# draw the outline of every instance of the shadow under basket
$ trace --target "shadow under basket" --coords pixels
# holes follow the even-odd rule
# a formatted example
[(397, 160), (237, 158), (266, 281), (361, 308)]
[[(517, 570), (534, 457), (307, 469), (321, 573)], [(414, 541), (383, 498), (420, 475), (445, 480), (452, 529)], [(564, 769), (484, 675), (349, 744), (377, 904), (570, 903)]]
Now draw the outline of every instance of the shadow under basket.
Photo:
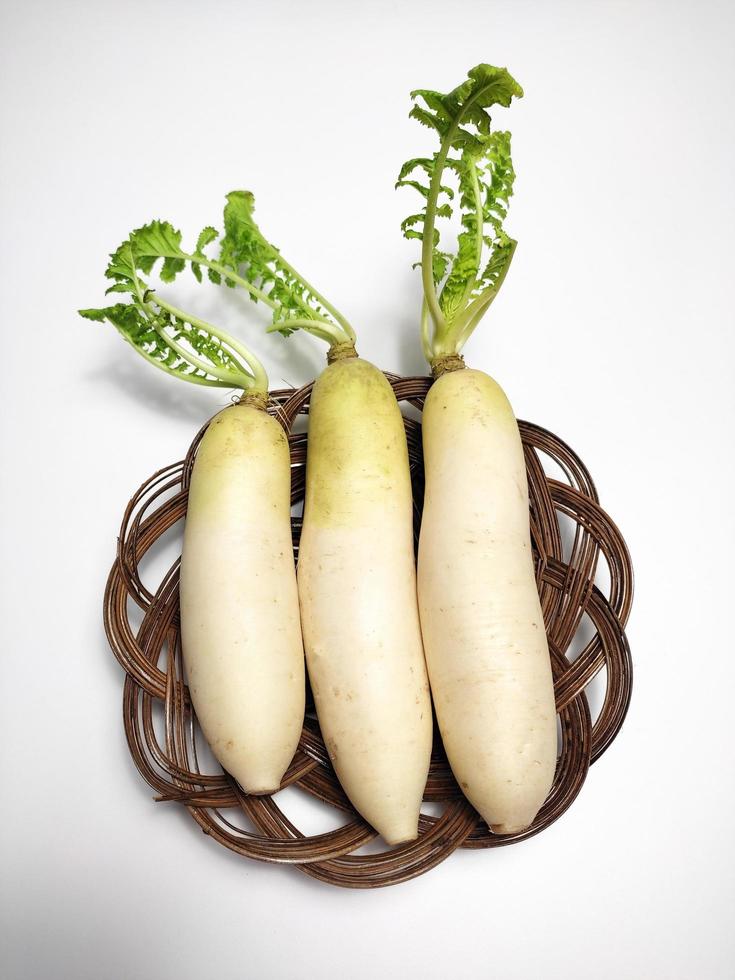
[[(424, 797), (427, 803), (444, 805), (440, 816), (421, 815), (418, 840), (377, 852), (355, 853), (376, 837), (375, 831), (355, 813), (335, 777), (307, 692), (307, 715), (299, 747), (281, 786), (294, 785), (345, 816), (340, 829), (316, 835), (303, 834), (282, 812), (275, 797), (246, 796), (227, 773), (200, 769), (196, 748), (203, 743), (184, 683), (179, 633), (178, 558), (152, 594), (140, 580), (138, 565), (170, 528), (185, 517), (189, 482), (196, 451), (206, 426), (197, 435), (185, 459), (154, 474), (135, 494), (124, 514), (116, 558), (108, 580), (104, 603), (105, 628), (112, 650), (125, 671), (124, 722), (130, 752), (142, 776), (158, 793), (157, 799), (181, 803), (206, 834), (242, 856), (263, 861), (294, 864), (303, 873), (341, 887), (370, 888), (399, 883), (427, 872), (459, 848), (488, 848), (512, 844), (541, 832), (566, 811), (579, 793), (591, 764), (597, 761), (620, 731), (630, 700), (632, 673), (630, 654), (624, 630), (632, 601), (632, 566), (622, 535), (600, 506), (592, 479), (576, 454), (557, 437), (535, 425), (520, 421), (528, 476), (532, 540), (537, 580), (551, 653), (561, 737), (554, 787), (531, 827), (520, 833), (505, 836), (492, 834), (460, 792), (450, 770), (436, 728), (431, 766)], [(399, 402), (415, 409), (404, 414), (414, 494), (415, 531), (418, 535), (423, 496), (423, 471), (419, 415), (432, 379), (387, 375)], [(292, 466), (292, 504), (303, 501), (308, 435), (292, 431), (299, 415), (308, 415), (310, 384), (295, 391), (272, 391), (268, 409), (289, 432)], [(606, 685), (599, 714), (593, 724), (585, 688), (604, 667)], [(594, 583), (600, 557), (607, 566), (605, 591)], [(545, 475), (542, 460), (552, 461), (564, 481)], [(294, 552), (297, 557), (302, 520), (293, 517)], [(133, 626), (134, 603), (142, 613), (142, 623)], [(252, 831), (237, 826), (236, 817), (245, 818)], [(164, 725), (153, 723), (163, 709)]]

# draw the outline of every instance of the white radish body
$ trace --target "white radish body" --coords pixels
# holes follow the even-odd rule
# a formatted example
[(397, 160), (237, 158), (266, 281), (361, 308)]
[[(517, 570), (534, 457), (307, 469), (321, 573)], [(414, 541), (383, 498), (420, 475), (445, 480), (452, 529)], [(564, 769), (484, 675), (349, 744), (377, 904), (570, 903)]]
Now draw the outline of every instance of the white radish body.
[(182, 646), (191, 697), (201, 728), (216, 758), (249, 794), (276, 792), (297, 748), (304, 718), (305, 672), (290, 522), (290, 460), (288, 442), (281, 426), (258, 407), (242, 402), (221, 412), (210, 424), (198, 450), (191, 479), (181, 567), (180, 586)]
[(394, 394), (382, 373), (368, 362), (353, 357), (332, 363), (315, 382), (310, 406), (305, 513), (298, 562), (298, 580), (306, 658), (320, 726), (337, 776), (355, 808), (392, 845), (415, 838), (431, 753), (432, 715), (417, 606), (412, 524), (412, 497), (404, 425)]
[(517, 423), (503, 390), (485, 373), (465, 368), (442, 375), (430, 389), (422, 415), (426, 486), (419, 550), (418, 589), (422, 631), (435, 709), (450, 765), (464, 794), (496, 833), (515, 833), (529, 826), (547, 796), (553, 781), (557, 754), (556, 714), (550, 658), (534, 573), (530, 539), (528, 493), (523, 451)]

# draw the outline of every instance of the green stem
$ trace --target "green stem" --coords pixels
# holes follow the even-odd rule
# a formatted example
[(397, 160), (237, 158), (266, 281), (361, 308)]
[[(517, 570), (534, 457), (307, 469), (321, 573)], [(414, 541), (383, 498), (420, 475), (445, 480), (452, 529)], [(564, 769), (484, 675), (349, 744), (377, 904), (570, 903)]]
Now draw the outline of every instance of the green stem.
[(248, 376), (240, 364), (240, 372), (231, 372), (224, 368), (218, 367), (202, 359), (182, 345), (155, 322), (153, 321), (154, 328), (165, 341), (183, 360), (202, 371), (233, 387), (242, 387), (241, 378)]
[(483, 213), (481, 191), (476, 165), (468, 155), (467, 164), (470, 169), (470, 177), (476, 218), (475, 241), (475, 275), (467, 283), (459, 307), (464, 307), (471, 295), (476, 285), (482, 259), (483, 239)]
[(446, 322), (439, 304), (434, 281), (433, 262), (435, 216), (436, 206), (441, 185), (441, 179), (455, 129), (453, 126), (448, 135), (441, 144), (430, 183), (425, 212), (422, 248), (421, 266), (424, 295), (430, 313), (435, 325), (435, 334), (438, 334)]
[(331, 345), (338, 343), (350, 342), (351, 338), (346, 338), (340, 329), (327, 321), (308, 318), (289, 318), (273, 323), (266, 329), (268, 333), (282, 332), (285, 327), (289, 329), (302, 329)]
[(425, 297), (424, 297), (421, 310), (421, 340), (423, 353), (427, 361), (431, 362), (433, 356), (430, 330), (431, 320), (429, 313), (428, 305)]
[[(241, 371), (240, 375), (212, 366), (184, 347), (160, 327), (155, 312), (151, 307), (151, 297), (158, 308), (166, 309), (180, 320), (184, 320), (194, 326), (193, 319), (181, 310), (166, 303), (150, 289), (142, 290), (140, 280), (136, 274), (133, 279), (133, 283), (140, 307), (145, 311), (153, 328), (160, 337), (187, 363), (217, 379), (217, 383), (222, 387), (235, 388), (242, 387), (241, 379), (247, 379), (248, 375), (242, 365), (233, 357)], [(150, 361), (168, 373), (179, 377), (178, 372), (170, 370), (159, 361), (140, 350), (139, 352)], [(217, 330), (208, 323), (205, 328), (215, 335)], [(216, 384), (203, 379), (197, 379), (196, 384)], [(190, 382), (196, 375), (186, 378)]]
[[(261, 392), (268, 393), (268, 378), (262, 364), (247, 348), (225, 332), (204, 320), (183, 311), (163, 300), (156, 294), (149, 294), (157, 305), (178, 319), (190, 323), (193, 327), (203, 330), (220, 340), (243, 358), (252, 373), (252, 378), (245, 372), (240, 377), (240, 381), (245, 383), (242, 388)], [(208, 371), (216, 376), (218, 369), (207, 367)], [(171, 338), (166, 334), (166, 341), (171, 343)]]
[(458, 324), (460, 329), (453, 333), (452, 349), (444, 353), (455, 353), (459, 354), (481, 319), (498, 293), (493, 290), (489, 290), (479, 296), (467, 309), (466, 314)]
[(274, 310), (281, 309), (280, 305), (271, 299), (269, 295), (239, 275), (232, 269), (206, 257), (202, 256), (184, 254), (183, 257), (187, 260), (194, 263), (204, 265), (213, 271), (245, 289), (252, 297), (257, 299), (265, 304)]
[(506, 262), (493, 287), (484, 291), (469, 305), (460, 318), (453, 324), (452, 337), (454, 344), (452, 352), (459, 353), (469, 338), (483, 316), (498, 294), (506, 276), (515, 253), (517, 242), (513, 241)]
[[(245, 367), (235, 358), (230, 355), (235, 363), (236, 370), (232, 371), (215, 365), (202, 359), (192, 351), (180, 344), (176, 339), (166, 332), (165, 328), (158, 323), (158, 319), (151, 307), (149, 298), (145, 303), (145, 309), (151, 324), (162, 339), (185, 361), (189, 364), (227, 384), (232, 387), (242, 387), (241, 378), (248, 377)], [(154, 304), (173, 313), (173, 308), (166, 306), (155, 293), (149, 292), (147, 296), (152, 297)], [(185, 316), (176, 316), (183, 322)]]
[[(279, 263), (288, 269), (306, 288), (340, 323), (342, 330), (339, 334), (334, 331), (334, 324), (320, 317), (299, 319), (293, 323), (301, 328), (308, 329), (303, 324), (317, 322), (330, 329), (330, 344), (332, 335), (339, 342), (346, 340), (355, 340), (356, 336), (353, 329), (340, 313), (291, 266), (279, 255)], [(252, 297), (264, 302), (268, 307), (277, 312), (283, 309), (282, 305), (273, 301), (269, 295), (256, 287), (229, 267), (223, 265), (217, 261), (198, 256), (188, 254), (183, 256), (189, 261), (204, 265), (234, 283), (246, 289)], [(310, 309), (306, 303), (300, 303), (304, 309)], [(328, 339), (322, 335), (321, 339)]]
[(515, 253), (518, 242), (512, 239), (506, 263), (495, 283), (494, 290), (497, 293), (500, 289), (506, 277)]
[(279, 254), (279, 263), (285, 268), (297, 279), (303, 284), (307, 291), (311, 293), (314, 297), (337, 321), (341, 328), (344, 334), (341, 342), (356, 342), (356, 333), (350, 324), (336, 308), (324, 297), (292, 266)]
[[(192, 383), (210, 387), (232, 388), (237, 386), (225, 381), (219, 380), (211, 380), (207, 378), (202, 378), (194, 374), (186, 374), (180, 371), (173, 370), (162, 362), (153, 357), (136, 344), (126, 335), (122, 331), (118, 331), (126, 342), (129, 343), (138, 354), (143, 357), (153, 365), (173, 377), (181, 379)], [(166, 338), (167, 342), (170, 338)]]

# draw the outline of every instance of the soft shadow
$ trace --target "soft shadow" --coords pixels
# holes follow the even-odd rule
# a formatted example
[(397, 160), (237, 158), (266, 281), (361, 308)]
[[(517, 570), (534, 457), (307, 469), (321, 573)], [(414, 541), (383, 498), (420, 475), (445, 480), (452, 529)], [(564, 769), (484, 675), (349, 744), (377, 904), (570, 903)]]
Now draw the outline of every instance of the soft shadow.
[(326, 344), (302, 331), (297, 331), (287, 338), (275, 332), (268, 334), (267, 329), (270, 324), (270, 311), (261, 304), (255, 304), (240, 290), (221, 289), (209, 297), (213, 304), (211, 313), (213, 321), (242, 341), (265, 365), (269, 378), (270, 388), (297, 387), (314, 380), (326, 366)]
[[(242, 340), (265, 365), (271, 389), (300, 386), (313, 380), (326, 367), (326, 344), (300, 331), (287, 338), (275, 333), (266, 333), (270, 320), (264, 307), (255, 305), (239, 292), (212, 287), (211, 293), (190, 298), (190, 288), (180, 288), (181, 298), (171, 296), (185, 307), (208, 319)], [(83, 381), (119, 392), (137, 403), (143, 403), (157, 413), (188, 419), (199, 425), (203, 419), (230, 403), (237, 394), (237, 389), (211, 388), (182, 382), (146, 365), (127, 348), (120, 344), (117, 353), (83, 375)]]
[(420, 325), (421, 300), (420, 281), (416, 270), (406, 269), (401, 276), (400, 291), (398, 295), (405, 298), (393, 312), (391, 317), (397, 337), (397, 362), (393, 369), (405, 376), (426, 376), (429, 372), (428, 365), (422, 351)]
[(397, 371), (404, 376), (426, 376), (429, 372), (428, 366), (422, 350), (419, 326), (417, 322), (406, 317), (402, 317), (398, 322), (397, 328), (399, 336)]
[[(170, 378), (142, 363), (141, 358), (112, 358), (83, 375), (83, 381), (120, 393), (136, 404), (144, 404), (157, 413), (187, 419), (199, 425), (218, 405), (225, 406), (231, 399), (231, 393), (226, 389), (199, 390), (193, 385)], [(212, 394), (216, 397), (213, 405)]]

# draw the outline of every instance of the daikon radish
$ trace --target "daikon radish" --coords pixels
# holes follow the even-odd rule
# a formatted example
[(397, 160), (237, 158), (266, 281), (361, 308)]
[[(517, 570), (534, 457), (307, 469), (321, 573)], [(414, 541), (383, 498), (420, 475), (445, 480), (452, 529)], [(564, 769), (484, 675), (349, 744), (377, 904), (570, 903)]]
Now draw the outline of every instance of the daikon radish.
[[(426, 485), (418, 558), (418, 589), (421, 624), (435, 710), (449, 762), (463, 792), (496, 834), (520, 833), (532, 823), (553, 782), (557, 753), (556, 717), (551, 664), (532, 561), (527, 481), (520, 435), (510, 404), (498, 384), (482, 372), (465, 368), (460, 351), (503, 283), (517, 244), (502, 229), (514, 178), (508, 133), (491, 130), (488, 108), (496, 104), (506, 106), (523, 92), (507, 71), (482, 64), (470, 71), (468, 80), (447, 95), (419, 90), (411, 114), (439, 132), (441, 147), (434, 157), (410, 160), (401, 171), (399, 182), (424, 189), (425, 209), (403, 222), (405, 236), (422, 239), (422, 332), (424, 351), (436, 378), (426, 400), (422, 419)], [(452, 217), (453, 189), (444, 182), (451, 173), (458, 178), (461, 225), (456, 255), (440, 250), (437, 219)], [(428, 187), (412, 178), (418, 169), (429, 177)]]
[[(261, 363), (241, 344), (209, 323), (179, 309), (149, 288), (140, 273), (150, 271), (157, 258), (165, 259), (160, 274), (164, 282), (171, 281), (183, 267), (180, 233), (162, 221), (137, 230), (113, 255), (107, 271), (115, 292), (130, 293), (130, 302), (80, 313), (89, 319), (110, 321), (136, 350), (156, 367), (191, 383), (244, 390), (240, 402), (224, 409), (213, 419), (200, 444), (192, 472), (180, 573), (180, 610), (182, 646), (191, 698), (201, 728), (216, 758), (249, 794), (276, 792), (295, 753), (303, 725), (305, 698), (305, 671), (290, 523), (290, 453), (283, 427), (265, 412), (269, 384)], [(197, 272), (206, 259), (201, 250), (211, 238), (211, 229), (204, 229), (193, 256), (186, 256)]]
[(305, 673), (291, 535), (290, 510), (290, 458), (288, 442), (280, 424), (263, 411), (263, 403), (251, 395), (219, 414), (211, 423), (198, 450), (191, 481), (181, 565), (180, 592), (182, 644), (191, 698), (200, 724), (216, 757), (249, 794), (275, 793), (296, 750), (303, 725), (305, 692)]
[(428, 770), (432, 740), (432, 714), (418, 616), (413, 544), (412, 495), (403, 420), (391, 387), (378, 369), (355, 356), (332, 363), (316, 381), (311, 399), (305, 511), (298, 563), (298, 579), (307, 662), (318, 715), (330, 756), (341, 783), (355, 808), (392, 844), (414, 839)]
[(405, 431), (397, 401), (382, 371), (356, 355), (354, 331), (342, 315), (267, 241), (253, 219), (254, 199), (247, 191), (229, 193), (217, 270), (229, 284), (243, 286), (255, 300), (272, 309), (272, 329), (287, 335), (300, 328), (329, 343), (329, 364), (314, 385), (310, 405), (305, 508), (298, 564), (298, 584), (307, 664), (322, 733), (338, 778), (355, 808), (391, 845), (415, 838), (431, 752), (432, 714), (418, 614), (414, 558), (412, 498)]

